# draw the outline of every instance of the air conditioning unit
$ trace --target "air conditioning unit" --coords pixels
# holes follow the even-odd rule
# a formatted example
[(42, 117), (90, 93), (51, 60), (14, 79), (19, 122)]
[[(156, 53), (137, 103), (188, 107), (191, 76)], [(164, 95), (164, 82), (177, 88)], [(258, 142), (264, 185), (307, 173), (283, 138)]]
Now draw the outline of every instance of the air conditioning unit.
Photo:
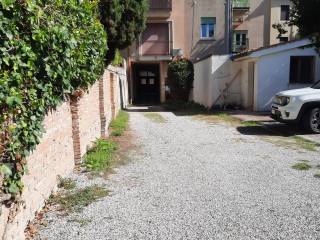
[(173, 49), (172, 52), (173, 57), (182, 57), (184, 54), (182, 49)]

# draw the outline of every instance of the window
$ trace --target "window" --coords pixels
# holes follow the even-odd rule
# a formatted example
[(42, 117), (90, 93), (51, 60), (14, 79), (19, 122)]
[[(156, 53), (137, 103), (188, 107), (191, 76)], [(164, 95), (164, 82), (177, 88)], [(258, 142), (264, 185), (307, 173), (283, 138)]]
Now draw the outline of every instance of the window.
[(247, 34), (245, 33), (235, 33), (235, 44), (238, 46), (246, 46), (247, 44)]
[(247, 49), (248, 47), (248, 37), (247, 39), (248, 32), (246, 31), (236, 31), (235, 30), (233, 38), (234, 37), (233, 41), (234, 43), (234, 47), (233, 51), (236, 52), (242, 51)]
[(288, 41), (288, 37), (279, 37), (280, 44), (281, 43), (289, 42)]
[(216, 18), (212, 17), (202, 17), (201, 20), (201, 38), (206, 39), (210, 38), (210, 39), (214, 37), (216, 21)]
[(280, 20), (283, 21), (288, 21), (290, 16), (290, 6), (288, 5), (281, 5), (281, 13)]
[(314, 82), (315, 78), (315, 57), (313, 56), (293, 56), (291, 57), (290, 70), (290, 83), (296, 83), (309, 84)]

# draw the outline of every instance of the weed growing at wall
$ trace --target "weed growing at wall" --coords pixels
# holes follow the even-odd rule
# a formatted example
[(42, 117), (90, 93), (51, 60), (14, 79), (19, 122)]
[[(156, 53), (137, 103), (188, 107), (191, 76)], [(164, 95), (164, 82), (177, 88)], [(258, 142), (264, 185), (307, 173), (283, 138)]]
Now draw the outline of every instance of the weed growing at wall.
[(124, 131), (127, 130), (129, 122), (129, 115), (128, 113), (124, 111), (120, 111), (117, 117), (112, 121), (110, 125), (111, 131), (111, 136), (119, 136), (123, 135)]
[(84, 166), (88, 169), (92, 171), (100, 172), (103, 171), (108, 171), (111, 167), (114, 153), (117, 149), (118, 148), (117, 144), (113, 142), (113, 141), (100, 139), (96, 142), (94, 147), (88, 151), (84, 157)]
[(27, 171), (25, 158), (39, 144), (41, 135), (43, 131), (42, 123), (46, 114), (52, 109), (56, 108), (59, 104), (78, 89), (85, 90), (99, 78), (103, 71), (106, 41), (105, 31), (98, 18), (98, 10), (97, 1), (93, 0), (15, 0), (0, 0), (0, 95), (0, 193), (11, 194), (13, 200), (23, 190), (22, 176)]

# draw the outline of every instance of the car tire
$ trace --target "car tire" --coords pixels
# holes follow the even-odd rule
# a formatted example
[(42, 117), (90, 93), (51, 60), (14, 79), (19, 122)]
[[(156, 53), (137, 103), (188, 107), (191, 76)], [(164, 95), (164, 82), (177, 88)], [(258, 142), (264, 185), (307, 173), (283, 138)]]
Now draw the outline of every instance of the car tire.
[(309, 132), (320, 134), (320, 108), (315, 108), (308, 111), (307, 112), (303, 119), (303, 124), (305, 129)]

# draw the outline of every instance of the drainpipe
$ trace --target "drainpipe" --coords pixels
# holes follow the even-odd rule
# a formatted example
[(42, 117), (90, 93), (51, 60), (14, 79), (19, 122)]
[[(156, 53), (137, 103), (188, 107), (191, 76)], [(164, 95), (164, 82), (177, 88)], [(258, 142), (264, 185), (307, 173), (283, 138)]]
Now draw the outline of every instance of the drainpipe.
[(226, 8), (225, 7), (226, 17), (226, 40), (227, 52), (229, 55), (232, 51), (232, 21), (233, 17), (232, 4), (232, 0), (226, 0), (225, 4)]
[(192, 2), (192, 3), (191, 7), (193, 8), (192, 11), (192, 30), (191, 43), (191, 47), (190, 52), (192, 52), (194, 45), (194, 34), (195, 18), (195, 14), (197, 2), (194, 0)]

